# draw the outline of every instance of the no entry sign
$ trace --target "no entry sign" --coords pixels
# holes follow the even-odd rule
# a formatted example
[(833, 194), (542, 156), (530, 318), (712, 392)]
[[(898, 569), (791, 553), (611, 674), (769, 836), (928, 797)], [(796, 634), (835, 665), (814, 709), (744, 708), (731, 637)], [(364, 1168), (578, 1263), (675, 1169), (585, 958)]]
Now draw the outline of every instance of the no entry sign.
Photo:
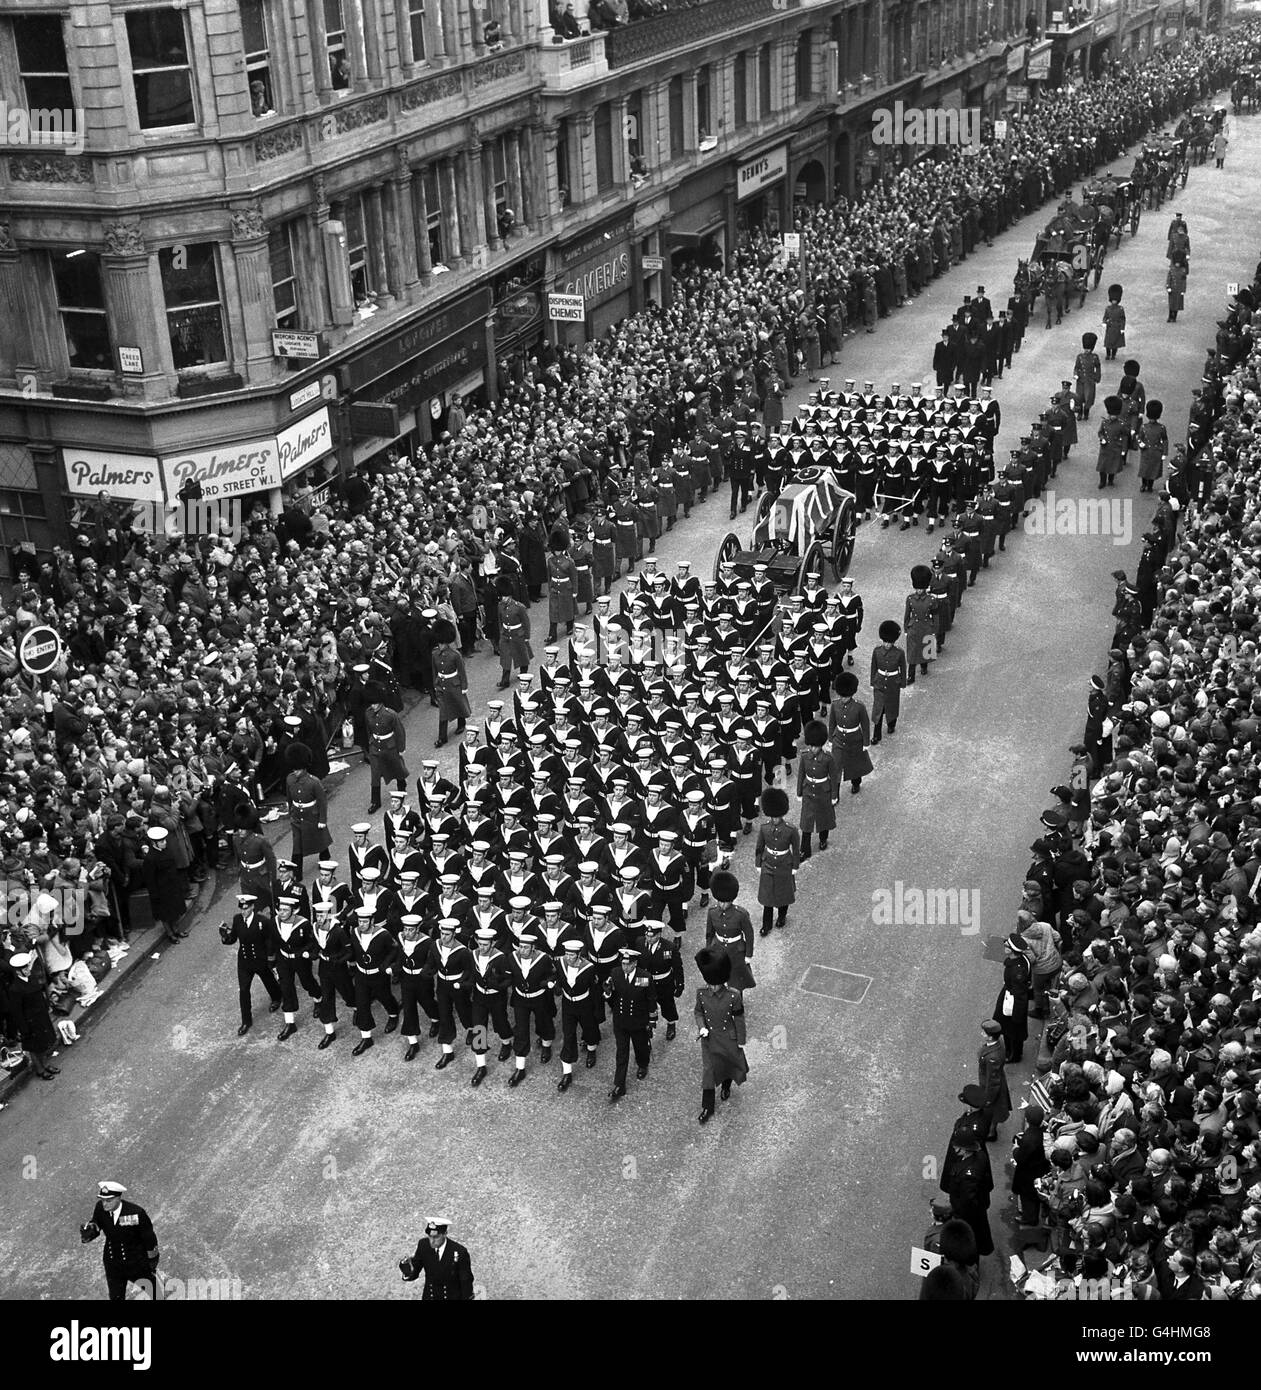
[(21, 639), (18, 650), (18, 658), (26, 673), (37, 676), (48, 673), (59, 663), (62, 653), (62, 639), (56, 630), (47, 626), (37, 626), (27, 631)]

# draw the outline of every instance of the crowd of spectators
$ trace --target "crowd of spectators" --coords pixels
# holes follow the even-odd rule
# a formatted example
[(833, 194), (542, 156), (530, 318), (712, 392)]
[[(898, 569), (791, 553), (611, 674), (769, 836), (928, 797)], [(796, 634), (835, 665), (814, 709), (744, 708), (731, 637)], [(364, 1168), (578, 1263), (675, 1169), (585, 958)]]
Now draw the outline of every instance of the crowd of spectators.
[[(680, 271), (669, 308), (650, 307), (584, 348), (545, 348), (502, 381), (496, 404), (467, 410), (455, 400), (443, 436), (429, 449), (327, 480), (319, 467), (289, 487), (278, 518), (261, 506), (215, 534), (155, 538), (105, 496), (86, 507), (71, 546), (24, 558), (0, 627), (0, 867), (11, 901), (0, 961), (0, 986), (9, 998), (7, 954), (43, 953), (34, 970), (59, 1001), (69, 998), (68, 957), (101, 973), (125, 948), (133, 911), (147, 912), (156, 882), (168, 921), (174, 898), (206, 876), (241, 831), (257, 830), (267, 794), (282, 778), (286, 744), (299, 740), (313, 749), (317, 776), (328, 773), (330, 743), (363, 741), (364, 665), (397, 709), (405, 686), (432, 697), (432, 625), (451, 620), (471, 652), (481, 629), (494, 644), (496, 599), (506, 584), (528, 602), (542, 594), (549, 534), (598, 502), (652, 494), (654, 480), (699, 432), (733, 411), (751, 413), (820, 361), (820, 331), (835, 359), (856, 304), (885, 314), (897, 306), (902, 278), (917, 288), (1027, 208), (1223, 82), (1253, 51), (1249, 36), (1200, 41), (1071, 93), (1051, 94), (1011, 128), (1006, 145), (944, 152), (875, 186), (863, 199), (803, 213), (810, 285), (767, 234), (757, 234), (723, 266)], [(60, 629), (67, 648), (61, 667), (36, 685), (20, 673), (15, 650), (23, 630), (42, 622)], [(57, 949), (45, 927), (59, 916), (66, 949)]]
[[(1257, 1097), (1261, 1076), (1261, 410), (1261, 322), (1252, 315), (1261, 292), (1261, 264), (1220, 325), (1192, 417), (1190, 456), (1169, 487), (1182, 528), (1149, 530), (1136, 584), (1119, 575), (1116, 629), (1107, 672), (1092, 681), (1084, 742), (1074, 749), (1079, 771), (1045, 814), (1006, 957), (994, 1028), (1022, 1050), (1027, 1016), (1044, 1020), (1034, 1080), (1014, 1145), (1010, 1219), (1031, 1271), (1022, 1290), (1034, 1299), (1261, 1300), (1261, 1125)], [(925, 1290), (930, 1297), (967, 1297), (975, 1288), (976, 1256), (993, 1250), (984, 1145), (1010, 1107), (1003, 1069), (982, 1066), (980, 1082), (962, 1095), (970, 1110), (956, 1123), (944, 1183), (958, 1218), (942, 1229), (950, 1259)]]

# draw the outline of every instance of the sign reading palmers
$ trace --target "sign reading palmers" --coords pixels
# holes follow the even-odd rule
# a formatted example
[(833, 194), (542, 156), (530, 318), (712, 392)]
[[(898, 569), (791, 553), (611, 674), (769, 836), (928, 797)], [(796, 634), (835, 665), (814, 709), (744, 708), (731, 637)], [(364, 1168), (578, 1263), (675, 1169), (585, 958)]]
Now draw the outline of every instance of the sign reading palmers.
[(104, 491), (111, 498), (133, 501), (154, 502), (163, 500), (162, 484), (158, 461), (153, 457), (63, 446), (62, 451), (67, 490), (72, 494), (94, 496)]
[(281, 477), (276, 439), (270, 437), (163, 457), (160, 461), (167, 497), (175, 498), (191, 479), (201, 484), (203, 500), (248, 494), (281, 486)]
[(278, 433), (277, 443), (281, 476), (287, 479), (331, 450), (332, 438), (329, 409), (325, 406)]

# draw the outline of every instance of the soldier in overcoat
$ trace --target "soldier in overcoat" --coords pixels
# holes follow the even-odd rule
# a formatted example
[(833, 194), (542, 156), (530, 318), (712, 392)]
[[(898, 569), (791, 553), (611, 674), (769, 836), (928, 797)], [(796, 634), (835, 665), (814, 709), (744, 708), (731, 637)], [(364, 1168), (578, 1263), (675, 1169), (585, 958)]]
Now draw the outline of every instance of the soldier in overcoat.
[(819, 832), (819, 848), (827, 849), (829, 832), (836, 826), (835, 802), (839, 794), (840, 770), (831, 750), (827, 747), (829, 731), (821, 721), (811, 720), (804, 732), (804, 745), (798, 765), (797, 793), (800, 803), (801, 860), (808, 859), (812, 853), (812, 837), (815, 830)]
[(788, 908), (795, 900), (795, 879), (800, 860), (800, 836), (797, 828), (788, 824), (785, 819), (789, 806), (788, 794), (780, 788), (770, 786), (761, 795), (762, 822), (759, 827), (755, 850), (755, 865), (760, 870), (758, 899), (764, 910), (760, 935), (769, 935), (773, 925), (784, 928)]

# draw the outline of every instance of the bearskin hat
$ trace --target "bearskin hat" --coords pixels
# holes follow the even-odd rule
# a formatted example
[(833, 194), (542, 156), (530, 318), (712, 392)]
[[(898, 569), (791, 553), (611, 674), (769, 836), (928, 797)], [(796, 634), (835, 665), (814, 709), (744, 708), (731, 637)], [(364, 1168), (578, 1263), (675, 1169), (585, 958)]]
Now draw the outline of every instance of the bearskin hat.
[(1089, 350), (1093, 350), (1097, 344), (1098, 340), (1097, 334), (1093, 332), (1087, 332), (1082, 335), (1081, 342), (1084, 349)]
[(312, 750), (306, 744), (299, 742), (294, 742), (287, 746), (284, 753), (284, 761), (287, 768), (292, 771), (309, 769), (313, 760)]
[(1108, 299), (1112, 302), (1119, 302), (1123, 293), (1123, 289), (1120, 284), (1114, 283), (1108, 286), (1107, 293)]
[(804, 741), (807, 746), (814, 747), (821, 747), (827, 742), (827, 732), (826, 727), (820, 720), (810, 720), (804, 728)]
[(725, 984), (729, 980), (731, 972), (731, 960), (725, 950), (713, 946), (703, 948), (695, 954), (696, 963), (705, 983), (714, 986)]
[(896, 642), (900, 636), (902, 630), (900, 624), (894, 620), (890, 619), (881, 623), (878, 629), (878, 636), (882, 642)]
[(560, 528), (556, 528), (550, 533), (548, 542), (549, 548), (552, 552), (560, 551), (564, 551), (568, 549), (569, 539), (565, 532)]
[(1145, 410), (1146, 416), (1149, 420), (1156, 421), (1160, 420), (1163, 414), (1163, 403), (1158, 400), (1149, 400), (1146, 404)]
[(717, 870), (711, 875), (710, 886), (710, 892), (715, 900), (722, 903), (730, 903), (735, 901), (739, 891), (739, 884), (735, 875), (727, 870)]
[(858, 678), (853, 672), (845, 671), (838, 676), (833, 684), (837, 695), (844, 697), (852, 697), (858, 691)]
[(432, 639), (435, 644), (453, 643), (458, 635), (455, 627), (448, 619), (439, 619), (434, 624), (432, 630)]
[(1111, 395), (1105, 398), (1104, 403), (1105, 409), (1108, 415), (1115, 416), (1120, 414), (1123, 406), (1122, 397), (1115, 395)]
[(918, 564), (912, 567), (910, 577), (913, 589), (920, 590), (925, 590), (931, 585), (932, 579), (931, 567), (922, 564)]
[(943, 1260), (965, 1265), (974, 1263), (977, 1258), (977, 1249), (975, 1236), (971, 1227), (967, 1222), (959, 1218), (951, 1218), (944, 1223), (939, 1238), (939, 1251)]
[(785, 816), (789, 808), (789, 797), (785, 791), (777, 787), (767, 787), (761, 795), (761, 810), (763, 815), (772, 818)]

